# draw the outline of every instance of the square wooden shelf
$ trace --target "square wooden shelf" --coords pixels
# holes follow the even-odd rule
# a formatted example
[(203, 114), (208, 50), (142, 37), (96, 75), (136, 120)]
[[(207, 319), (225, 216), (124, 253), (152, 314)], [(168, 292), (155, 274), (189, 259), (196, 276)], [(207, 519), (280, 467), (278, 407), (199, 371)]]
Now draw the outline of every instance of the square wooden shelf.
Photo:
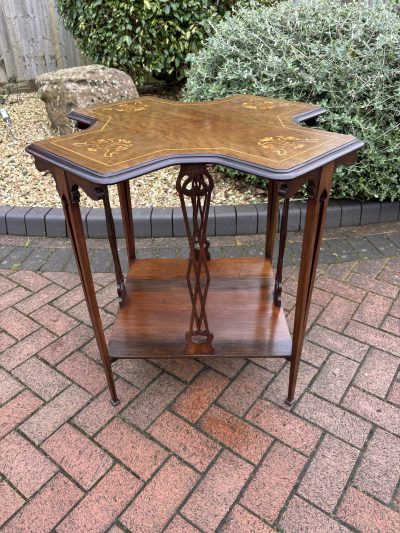
[[(273, 303), (274, 278), (270, 261), (263, 258), (231, 258), (227, 259), (212, 259), (208, 262), (211, 281), (207, 298), (206, 309), (210, 331), (214, 333), (213, 345), (215, 353), (206, 357), (291, 357), (292, 342), (283, 310)], [(186, 280), (188, 263), (186, 259), (139, 259), (132, 263), (126, 279), (127, 299), (117, 314), (109, 344), (109, 357), (114, 358), (160, 358), (193, 357), (184, 354), (185, 333), (188, 329), (192, 307)]]

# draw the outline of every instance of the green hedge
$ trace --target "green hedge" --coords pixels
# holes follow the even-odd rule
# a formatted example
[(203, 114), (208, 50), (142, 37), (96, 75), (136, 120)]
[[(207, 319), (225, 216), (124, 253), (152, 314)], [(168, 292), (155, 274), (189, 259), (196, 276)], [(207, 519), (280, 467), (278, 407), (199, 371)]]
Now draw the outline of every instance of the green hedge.
[(344, 3), (339, 0), (300, 0), (296, 2), (284, 2), (270, 8), (245, 8), (225, 18), (200, 52), (193, 57), (185, 91), (185, 100), (207, 100), (239, 93), (247, 93), (317, 103), (327, 108), (329, 112), (319, 120), (321, 127), (329, 130), (353, 135), (365, 141), (366, 146), (361, 150), (358, 163), (352, 167), (339, 169), (334, 178), (333, 196), (341, 198), (400, 200), (400, 18), (398, 10), (377, 0), (373, 8), (367, 8), (363, 1)]
[[(165, 79), (180, 79), (184, 77), (188, 68), (187, 55), (200, 49), (204, 41), (213, 32), (213, 27), (237, 2), (233, 0), (185, 0), (181, 1), (155, 0), (58, 0), (58, 9), (65, 25), (72, 33), (76, 39), (80, 50), (94, 62), (121, 69), (131, 74), (135, 81), (140, 83), (150, 75)], [(262, 4), (272, 4), (277, 0), (262, 0)], [(240, 4), (252, 4), (253, 0), (241, 1)]]

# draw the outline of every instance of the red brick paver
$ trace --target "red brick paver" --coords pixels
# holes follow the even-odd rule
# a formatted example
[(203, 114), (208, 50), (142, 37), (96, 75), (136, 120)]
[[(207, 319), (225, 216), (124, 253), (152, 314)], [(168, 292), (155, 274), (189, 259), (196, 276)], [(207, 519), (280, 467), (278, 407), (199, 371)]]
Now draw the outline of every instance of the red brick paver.
[(250, 465), (228, 451), (224, 451), (215, 463), (210, 469), (202, 481), (197, 487), (182, 509), (183, 514), (204, 531), (209, 532), (214, 531), (228, 511), (237, 497), (251, 473), (253, 468)]
[(274, 530), (240, 505), (236, 505), (227, 518), (226, 521), (221, 530), (224, 533), (231, 533), (244, 532), (246, 531), (254, 533), (270, 533)]
[(224, 377), (211, 370), (208, 370), (197, 377), (195, 381), (190, 385), (184, 391), (175, 402), (174, 406), (174, 410), (182, 416), (195, 423), (218, 396), (230, 381)]
[(139, 476), (147, 480), (166, 458), (168, 454), (162, 447), (140, 433), (135, 429), (119, 419), (115, 419), (99, 433), (96, 439), (101, 445), (123, 462), (134, 472)]
[(342, 502), (338, 512), (338, 517), (358, 530), (368, 533), (385, 532), (396, 532), (400, 530), (400, 515), (393, 510), (380, 504), (370, 497), (351, 487), (347, 492)]
[(0, 472), (26, 497), (30, 497), (47, 481), (57, 472), (57, 467), (42, 453), (30, 443), (16, 432), (12, 432), (0, 441)]
[(208, 437), (183, 420), (166, 410), (150, 427), (148, 431), (153, 437), (200, 471), (204, 471), (216, 455), (220, 449), (220, 446)]
[(183, 501), (193, 487), (199, 476), (195, 472), (187, 466), (179, 462), (176, 458), (172, 457), (152, 479), (129, 507), (120, 520), (131, 532), (146, 532), (161, 531)]
[(369, 443), (365, 452), (361, 463), (357, 470), (354, 480), (355, 485), (365, 492), (367, 492), (384, 502), (389, 504), (397, 484), (400, 478), (400, 438), (378, 428)]
[(310, 504), (295, 495), (291, 500), (280, 521), (279, 524), (285, 533), (297, 533), (301, 531), (309, 533), (319, 533), (323, 532), (336, 533), (345, 533), (351, 531)]
[(60, 466), (84, 488), (89, 489), (109, 469), (112, 464), (112, 459), (89, 439), (70, 425), (65, 424), (42, 444), (42, 448), (54, 462)]
[(264, 460), (241, 500), (242, 505), (251, 510), (255, 513), (271, 523), (275, 520), (298, 479), (301, 472), (305, 464), (306, 460), (303, 456), (284, 445), (277, 442), (273, 446), (267, 455)]
[(100, 533), (106, 530), (109, 525), (113, 522), (141, 487), (141, 482), (120, 465), (116, 465), (86, 496), (58, 527), (57, 531), (61, 533), (79, 532), (84, 533), (90, 531)]
[(212, 406), (201, 420), (200, 425), (202, 429), (225, 445), (237, 452), (239, 455), (256, 464), (260, 461), (266, 450), (272, 441), (272, 438), (247, 422), (216, 406)]
[(305, 498), (327, 512), (332, 512), (338, 501), (349, 478), (359, 453), (358, 450), (330, 435), (326, 435), (301, 482), (298, 493)]
[(24, 501), (22, 497), (7, 483), (3, 480), (4, 481), (0, 481), (0, 524), (2, 524), (9, 518), (23, 505)]
[(21, 532), (23, 531), (50, 532), (54, 527), (67, 513), (76, 503), (82, 495), (82, 491), (71, 481), (61, 474), (57, 474), (53, 479), (22, 508), (20, 512), (16, 514), (3, 530), (9, 533)]
[(285, 443), (297, 449), (305, 454), (309, 454), (314, 448), (321, 434), (320, 430), (301, 419), (295, 415), (268, 402), (261, 400), (252, 408), (246, 418), (268, 433)]
[[(400, 332), (399, 259), (381, 259), (321, 267), (311, 311), (315, 313), (304, 347), (294, 407), (285, 405), (289, 366), (279, 359), (192, 359), (119, 361), (113, 365), (121, 405), (111, 406), (98, 350), (88, 320), (78, 275), (65, 273), (0, 272), (0, 529), (12, 533), (16, 531), (101, 532), (179, 533), (212, 532), (297, 533), (400, 532), (399, 512), (400, 508)], [(95, 274), (95, 286), (107, 325), (111, 323), (117, 306), (114, 282), (111, 274)], [(291, 268), (284, 301), (289, 320), (293, 318), (297, 271)]]

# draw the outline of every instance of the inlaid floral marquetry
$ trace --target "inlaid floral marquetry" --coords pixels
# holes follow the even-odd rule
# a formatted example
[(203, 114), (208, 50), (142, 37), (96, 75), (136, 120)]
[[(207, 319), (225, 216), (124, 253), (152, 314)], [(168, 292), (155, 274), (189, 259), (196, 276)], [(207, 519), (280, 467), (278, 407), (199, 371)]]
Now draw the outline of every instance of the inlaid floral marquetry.
[(113, 111), (120, 112), (138, 112), (143, 111), (149, 107), (149, 105), (137, 100), (135, 101), (131, 101), (115, 104), (111, 106), (104, 107), (101, 109), (105, 110), (115, 112)]
[(287, 156), (290, 151), (295, 150), (301, 150), (319, 141), (316, 139), (301, 138), (293, 136), (268, 136), (258, 141), (258, 144), (263, 147), (280, 156)]
[(152, 97), (145, 97), (73, 111), (70, 116), (87, 127), (68, 136), (50, 138), (30, 145), (27, 151), (77, 173), (96, 183), (116, 183), (126, 178), (138, 176), (179, 162), (221, 164), (269, 178), (284, 180), (298, 176), (304, 171), (312, 170), (320, 163), (324, 163), (353, 152), (360, 144), (354, 137), (303, 126), (301, 121), (316, 117), (325, 111), (319, 105), (246, 95), (239, 95), (208, 102), (180, 102)]
[(247, 101), (241, 104), (244, 108), (256, 110), (274, 109), (278, 107), (282, 108), (289, 106), (293, 103), (291, 102), (287, 102), (276, 100), (267, 100), (263, 101), (259, 99), (252, 98)]
[(114, 155), (126, 150), (131, 147), (132, 143), (128, 139), (114, 138), (106, 138), (92, 141), (76, 142), (72, 144), (78, 147), (82, 146), (89, 152), (94, 153), (98, 153), (102, 154), (105, 158), (112, 158)]

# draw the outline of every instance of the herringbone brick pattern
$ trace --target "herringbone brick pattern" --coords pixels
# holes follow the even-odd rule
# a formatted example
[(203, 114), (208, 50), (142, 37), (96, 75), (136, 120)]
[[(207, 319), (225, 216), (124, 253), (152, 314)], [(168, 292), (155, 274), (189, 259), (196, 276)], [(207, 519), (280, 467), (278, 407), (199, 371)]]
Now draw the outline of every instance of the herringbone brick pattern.
[[(300, 532), (400, 532), (400, 259), (383, 258), (321, 266), (317, 279), (295, 403), (291, 410), (284, 405), (289, 370), (282, 360), (225, 360), (123, 361), (114, 366), (121, 406), (111, 406), (77, 274), (0, 270), (0, 521), (5, 531), (111, 532), (266, 532), (271, 531)], [(109, 332), (117, 308), (113, 274), (94, 275), (103, 318)], [(296, 269), (287, 270), (284, 303), (290, 325), (293, 321)]]

